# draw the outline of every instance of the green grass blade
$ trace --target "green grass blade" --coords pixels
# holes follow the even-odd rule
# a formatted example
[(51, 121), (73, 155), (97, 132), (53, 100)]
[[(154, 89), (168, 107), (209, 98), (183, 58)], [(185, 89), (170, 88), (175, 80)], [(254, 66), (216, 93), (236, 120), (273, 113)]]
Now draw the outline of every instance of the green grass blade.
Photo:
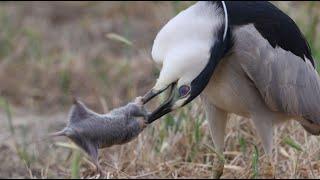
[(246, 140), (242, 137), (240, 137), (239, 140), (240, 148), (242, 153), (246, 153), (247, 148), (247, 144)]
[(71, 179), (79, 179), (80, 177), (80, 166), (81, 156), (81, 152), (79, 150), (75, 150), (73, 154), (71, 169)]
[(252, 160), (252, 168), (253, 174), (252, 179), (257, 179), (257, 178), (259, 174), (259, 153), (258, 148), (255, 144), (254, 146), (254, 150)]
[(298, 151), (302, 152), (303, 150), (299, 144), (292, 139), (288, 137), (287, 137), (285, 138), (284, 138), (283, 142), (293, 148), (297, 150)]

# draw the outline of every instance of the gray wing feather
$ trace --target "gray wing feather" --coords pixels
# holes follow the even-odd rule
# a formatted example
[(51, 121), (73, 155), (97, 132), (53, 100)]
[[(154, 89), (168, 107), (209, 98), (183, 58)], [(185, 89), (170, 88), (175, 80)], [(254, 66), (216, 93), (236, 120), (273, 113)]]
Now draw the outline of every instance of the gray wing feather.
[(293, 116), (299, 116), (318, 124), (320, 124), (320, 79), (318, 74), (309, 60), (304, 61), (299, 57), (288, 51), (286, 51), (279, 47), (274, 48), (251, 26), (241, 29), (239, 29), (236, 37), (235, 54), (239, 60), (242, 67), (254, 84), (271, 110), (283, 112)]

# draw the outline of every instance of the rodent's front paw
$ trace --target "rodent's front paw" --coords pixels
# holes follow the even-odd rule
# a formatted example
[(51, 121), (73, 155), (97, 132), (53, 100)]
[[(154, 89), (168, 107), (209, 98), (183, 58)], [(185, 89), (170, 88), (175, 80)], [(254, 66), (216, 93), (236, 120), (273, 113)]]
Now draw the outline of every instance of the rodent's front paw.
[(147, 127), (148, 124), (146, 120), (141, 120), (143, 119), (139, 120), (139, 123), (140, 127), (142, 130)]

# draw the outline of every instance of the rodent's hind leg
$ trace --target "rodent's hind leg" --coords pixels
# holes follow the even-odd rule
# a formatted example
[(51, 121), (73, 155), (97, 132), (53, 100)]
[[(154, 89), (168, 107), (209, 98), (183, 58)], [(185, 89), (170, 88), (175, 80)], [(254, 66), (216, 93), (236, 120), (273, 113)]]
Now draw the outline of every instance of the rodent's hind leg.
[(98, 158), (98, 145), (95, 144), (91, 142), (87, 141), (83, 141), (81, 148), (86, 152), (91, 159), (91, 160), (95, 166), (96, 170), (95, 168), (96, 173), (99, 173), (101, 177), (107, 176), (106, 175), (106, 174), (102, 169), (99, 163)]

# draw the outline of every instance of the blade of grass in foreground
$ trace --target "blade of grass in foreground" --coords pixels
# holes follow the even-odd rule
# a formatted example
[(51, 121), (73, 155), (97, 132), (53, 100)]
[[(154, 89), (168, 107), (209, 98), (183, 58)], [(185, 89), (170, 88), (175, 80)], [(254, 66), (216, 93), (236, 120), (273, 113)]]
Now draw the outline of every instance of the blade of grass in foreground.
[(284, 138), (283, 142), (293, 148), (296, 149), (296, 150), (302, 152), (300, 151), (304, 151), (303, 150), (299, 144), (297, 143), (292, 139), (288, 137)]
[(256, 145), (254, 145), (254, 150), (252, 160), (252, 166), (253, 174), (252, 179), (257, 179), (257, 178), (259, 174), (258, 163), (259, 165), (259, 153), (258, 149)]
[(79, 179), (80, 177), (80, 168), (81, 152), (79, 150), (75, 150), (73, 153), (72, 163), (71, 168), (71, 178), (74, 179)]

